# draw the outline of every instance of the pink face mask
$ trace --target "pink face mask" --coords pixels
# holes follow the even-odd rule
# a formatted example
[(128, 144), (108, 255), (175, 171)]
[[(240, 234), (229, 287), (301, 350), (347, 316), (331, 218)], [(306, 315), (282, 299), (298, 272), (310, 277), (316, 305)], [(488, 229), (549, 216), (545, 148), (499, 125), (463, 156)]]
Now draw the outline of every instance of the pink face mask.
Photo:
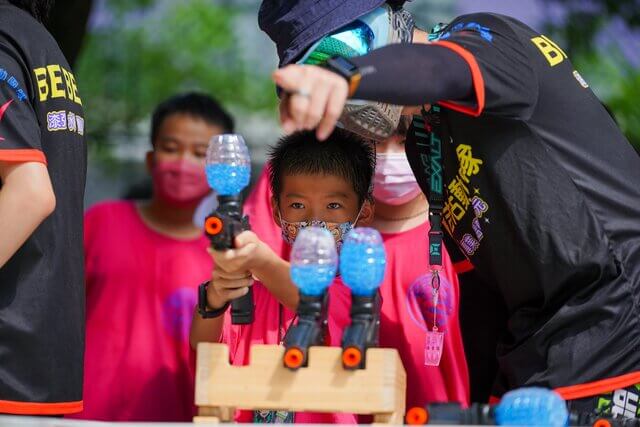
[(406, 156), (404, 153), (378, 153), (376, 156), (376, 165), (375, 169), (373, 195), (376, 200), (391, 205), (402, 205), (412, 200), (420, 194), (421, 190), (412, 171)]
[(152, 177), (155, 194), (161, 199), (168, 204), (177, 207), (186, 207), (195, 206), (206, 195), (211, 191), (208, 185), (203, 165), (184, 160), (173, 160), (171, 161), (156, 161), (152, 171)]

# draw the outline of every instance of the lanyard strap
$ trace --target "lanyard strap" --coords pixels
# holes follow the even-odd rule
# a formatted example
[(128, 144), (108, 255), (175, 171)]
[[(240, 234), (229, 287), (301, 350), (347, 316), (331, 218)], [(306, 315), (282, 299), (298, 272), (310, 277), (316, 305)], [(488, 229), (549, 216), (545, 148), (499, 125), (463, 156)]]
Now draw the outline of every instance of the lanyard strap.
[(440, 132), (440, 108), (434, 104), (428, 113), (423, 109), (423, 116), (414, 116), (412, 121), (413, 133), (416, 139), (416, 145), (419, 155), (426, 160), (423, 164), (428, 165), (429, 186), (428, 196), (430, 229), (429, 234), (429, 264), (438, 271), (442, 265), (442, 251), (443, 235), (441, 222), (444, 205), (444, 199), (442, 153), (442, 144)]

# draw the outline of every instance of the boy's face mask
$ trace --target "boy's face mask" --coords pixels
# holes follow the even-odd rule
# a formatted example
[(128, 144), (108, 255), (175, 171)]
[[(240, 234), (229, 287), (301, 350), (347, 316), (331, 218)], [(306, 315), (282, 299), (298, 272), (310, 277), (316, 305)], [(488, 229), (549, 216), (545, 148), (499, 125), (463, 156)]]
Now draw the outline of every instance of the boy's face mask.
[[(394, 43), (411, 43), (413, 35), (414, 23), (410, 13), (402, 9), (393, 10), (389, 5), (383, 5), (342, 28), (318, 41), (307, 51), (298, 64), (321, 65), (329, 59), (336, 56), (341, 56), (347, 58), (366, 54), (372, 50)], [(403, 107), (385, 103), (370, 101), (364, 101), (349, 99), (346, 103), (342, 114), (338, 122), (340, 127), (369, 139), (382, 140), (390, 136), (398, 125)]]
[(345, 237), (354, 227), (359, 218), (361, 209), (354, 222), (349, 221), (340, 223), (336, 222), (330, 222), (314, 219), (307, 221), (290, 222), (283, 219), (279, 212), (282, 237), (284, 241), (292, 246), (300, 230), (310, 226), (315, 226), (327, 229), (333, 236), (336, 243), (336, 247), (339, 252)]

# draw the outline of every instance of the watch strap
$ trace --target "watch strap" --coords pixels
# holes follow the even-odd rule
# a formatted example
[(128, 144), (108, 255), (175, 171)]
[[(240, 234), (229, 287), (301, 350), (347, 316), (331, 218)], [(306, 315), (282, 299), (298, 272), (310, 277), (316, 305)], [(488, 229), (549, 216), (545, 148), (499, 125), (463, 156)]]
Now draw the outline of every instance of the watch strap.
[(339, 56), (331, 58), (326, 62), (325, 67), (334, 72), (340, 75), (347, 80), (349, 87), (348, 97), (353, 96), (359, 85), (362, 77), (358, 67), (346, 58)]
[(220, 316), (224, 314), (227, 310), (230, 305), (229, 301), (228, 303), (217, 309), (212, 309), (208, 306), (207, 295), (207, 290), (210, 283), (211, 282), (207, 281), (199, 285), (198, 292), (198, 312), (202, 318), (215, 318)]

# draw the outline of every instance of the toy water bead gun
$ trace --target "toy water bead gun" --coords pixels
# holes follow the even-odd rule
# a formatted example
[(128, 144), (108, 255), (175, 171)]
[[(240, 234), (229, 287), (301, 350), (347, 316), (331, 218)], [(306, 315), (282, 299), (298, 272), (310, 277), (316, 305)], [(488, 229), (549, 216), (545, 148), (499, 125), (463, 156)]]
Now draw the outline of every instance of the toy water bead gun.
[(475, 403), (465, 410), (458, 403), (441, 403), (429, 404), (424, 407), (415, 407), (408, 410), (406, 418), (407, 424), (417, 425), (424, 424), (486, 425), (516, 425), (564, 427), (568, 425), (569, 416), (565, 402), (557, 393), (548, 389), (532, 387), (517, 389), (505, 394), (499, 403), (495, 406)]
[(386, 255), (382, 238), (377, 230), (370, 228), (363, 227), (352, 230), (346, 237), (340, 255), (340, 271), (343, 281), (351, 290), (352, 297), (351, 308), (351, 323), (344, 333), (342, 341), (342, 361), (344, 369), (357, 369), (366, 367), (366, 349), (377, 346), (379, 341), (380, 307), (381, 303), (378, 289), (383, 279), (386, 265)]
[(569, 426), (616, 427), (640, 427), (640, 419), (616, 417), (603, 414), (568, 412), (565, 401), (555, 392), (548, 389), (532, 387), (517, 389), (505, 394), (497, 406), (475, 403), (465, 410), (458, 403), (442, 403), (430, 404), (425, 407), (415, 407), (408, 410), (406, 418), (407, 424), (419, 425), (423, 424), (492, 425)]
[(287, 331), (284, 341), (285, 351), (283, 361), (285, 367), (294, 370), (306, 365), (309, 346), (323, 344), (326, 336), (328, 299), (327, 288), (335, 278), (338, 266), (338, 258), (334, 238), (328, 230), (318, 227), (308, 227), (300, 230), (293, 246), (290, 259), (291, 266), (290, 273), (292, 280), (299, 290), (300, 298), (297, 310), (298, 322)]
[[(212, 248), (218, 251), (234, 248), (234, 238), (243, 231), (250, 229), (248, 217), (242, 215), (241, 191), (249, 185), (251, 164), (248, 149), (242, 136), (235, 134), (224, 134), (215, 136), (211, 139), (207, 150), (205, 170), (209, 186), (217, 193), (218, 208), (205, 218), (205, 232), (210, 239)], [(253, 322), (254, 310), (252, 288), (250, 287), (249, 292), (242, 297), (236, 299), (231, 302), (231, 315), (233, 324), (249, 324)]]

